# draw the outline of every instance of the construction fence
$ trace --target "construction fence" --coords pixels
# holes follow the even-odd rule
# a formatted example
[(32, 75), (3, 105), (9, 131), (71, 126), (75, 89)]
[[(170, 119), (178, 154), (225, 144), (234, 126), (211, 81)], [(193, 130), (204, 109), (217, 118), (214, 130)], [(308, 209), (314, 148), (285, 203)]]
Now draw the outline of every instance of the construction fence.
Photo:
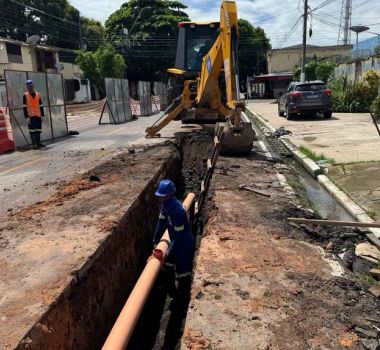
[(143, 81), (135, 82), (129, 82), (127, 79), (105, 78), (106, 96), (99, 120), (99, 124), (119, 124), (127, 122), (138, 117), (149, 116), (164, 110), (167, 108), (167, 91), (166, 84), (161, 82), (147, 82)]
[(26, 90), (25, 85), (25, 80), (33, 80), (36, 91), (40, 92), (44, 107), (45, 116), (42, 127), (41, 140), (44, 141), (59, 138), (67, 135), (68, 131), (64, 98), (64, 91), (62, 75), (57, 73), (44, 73), (21, 71), (5, 70), (5, 79), (8, 109), (12, 128), (13, 137), (16, 147), (22, 147), (31, 144), (30, 136), (28, 130), (28, 125), (23, 113), (23, 96)]

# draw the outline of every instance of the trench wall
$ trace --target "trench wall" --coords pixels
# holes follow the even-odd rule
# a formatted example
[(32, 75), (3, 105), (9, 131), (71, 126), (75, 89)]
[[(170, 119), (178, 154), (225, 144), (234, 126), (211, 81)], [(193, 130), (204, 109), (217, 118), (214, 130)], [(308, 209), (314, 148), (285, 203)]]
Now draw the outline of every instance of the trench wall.
[(163, 178), (168, 177), (178, 182), (181, 174), (181, 157), (178, 150), (167, 159), (163, 161), (162, 166), (149, 182), (113, 230), (82, 269), (76, 273), (71, 282), (62, 294), (22, 340), (16, 349), (39, 349), (49, 350), (72, 349), (97, 349), (101, 347), (121, 309), (145, 265), (145, 261), (151, 250), (151, 243), (158, 212), (158, 202), (154, 198), (155, 185)]

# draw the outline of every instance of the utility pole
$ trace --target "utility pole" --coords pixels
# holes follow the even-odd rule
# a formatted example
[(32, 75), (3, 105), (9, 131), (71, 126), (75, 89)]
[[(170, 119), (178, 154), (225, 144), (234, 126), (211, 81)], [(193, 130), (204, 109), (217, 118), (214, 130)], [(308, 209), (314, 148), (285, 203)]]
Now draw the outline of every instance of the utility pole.
[(302, 55), (301, 72), (300, 81), (303, 82), (305, 81), (305, 68), (306, 52), (306, 48), (307, 30), (307, 26), (308, 6), (308, 0), (304, 0), (304, 10), (303, 21), (303, 36), (302, 51)]
[(343, 39), (343, 43), (344, 45), (348, 45), (350, 40), (350, 33), (349, 28), (351, 24), (351, 16), (352, 0), (346, 0), (345, 3), (345, 7), (344, 24), (344, 28), (343, 32), (344, 34)]
[(81, 49), (83, 48), (82, 35), (81, 21), (80, 17), (80, 13), (79, 12), (78, 20), (79, 36), (79, 48)]

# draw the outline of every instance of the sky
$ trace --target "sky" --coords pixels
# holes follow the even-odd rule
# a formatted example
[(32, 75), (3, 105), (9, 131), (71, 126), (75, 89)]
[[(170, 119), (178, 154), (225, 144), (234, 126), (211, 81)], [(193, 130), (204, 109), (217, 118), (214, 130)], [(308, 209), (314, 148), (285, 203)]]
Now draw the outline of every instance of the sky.
[[(247, 20), (253, 25), (262, 27), (270, 39), (273, 48), (280, 48), (302, 43), (302, 23), (301, 16), (303, 1), (298, 0), (237, 0), (238, 16)], [(306, 41), (312, 45), (337, 45), (341, 10), (343, 0), (309, 0), (310, 9), (317, 9), (312, 12), (311, 24), (313, 35)], [(375, 36), (380, 30), (380, 0), (352, 0), (352, 25), (368, 25), (371, 33), (363, 33), (359, 35), (359, 40)], [(84, 16), (91, 17), (104, 22), (111, 13), (119, 8), (126, 1), (120, 0), (69, 0)], [(188, 7), (186, 11), (192, 20), (218, 20), (221, 0), (181, 0)], [(356, 34), (352, 33), (352, 43), (356, 43)]]

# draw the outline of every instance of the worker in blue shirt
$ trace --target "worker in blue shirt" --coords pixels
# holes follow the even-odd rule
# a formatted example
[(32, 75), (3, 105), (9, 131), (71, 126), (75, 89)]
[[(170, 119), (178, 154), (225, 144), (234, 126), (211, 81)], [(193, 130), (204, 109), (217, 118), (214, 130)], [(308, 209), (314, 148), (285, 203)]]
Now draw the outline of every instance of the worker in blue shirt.
[(155, 194), (160, 199), (161, 209), (153, 241), (154, 244), (158, 244), (160, 241), (165, 230), (168, 229), (171, 243), (169, 249), (169, 256), (173, 256), (176, 272), (177, 281), (183, 278), (190, 279), (191, 275), (193, 258), (195, 247), (195, 241), (191, 231), (187, 213), (181, 202), (175, 197), (176, 188), (174, 184), (171, 180), (166, 179), (161, 181)]

